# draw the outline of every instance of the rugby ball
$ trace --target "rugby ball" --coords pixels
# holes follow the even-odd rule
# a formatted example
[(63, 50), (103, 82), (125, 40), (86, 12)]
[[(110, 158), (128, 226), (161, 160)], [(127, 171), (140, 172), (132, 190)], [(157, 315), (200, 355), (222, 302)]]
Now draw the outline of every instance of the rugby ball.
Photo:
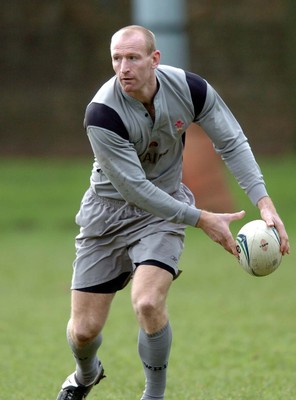
[(275, 227), (268, 227), (264, 220), (253, 220), (242, 227), (239, 231), (236, 238), (237, 250), (239, 255), (238, 260), (243, 269), (248, 273), (257, 277), (269, 275), (277, 269), (281, 262), (282, 256), (280, 249), (280, 240), (279, 235)]

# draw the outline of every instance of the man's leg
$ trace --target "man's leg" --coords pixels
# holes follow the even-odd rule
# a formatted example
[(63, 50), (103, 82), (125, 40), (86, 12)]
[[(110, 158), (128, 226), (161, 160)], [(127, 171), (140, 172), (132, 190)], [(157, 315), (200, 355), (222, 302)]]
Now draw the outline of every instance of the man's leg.
[(72, 297), (71, 318), (68, 324), (67, 333), (68, 341), (76, 361), (76, 377), (79, 382), (86, 386), (92, 382), (98, 371), (98, 367), (99, 363), (97, 357), (97, 351), (102, 341), (101, 332), (106, 321), (110, 307), (114, 294), (101, 294), (84, 292), (73, 290)]
[(67, 335), (68, 341), (76, 361), (76, 371), (68, 377), (62, 386), (62, 388), (56, 400), (83, 399), (88, 394), (94, 384), (98, 383), (103, 376), (103, 368), (97, 356), (97, 352), (102, 340), (101, 332), (107, 319), (111, 303), (114, 297), (113, 293), (109, 294), (91, 293), (74, 290), (72, 292), (71, 317), (67, 329)]
[(173, 278), (172, 274), (165, 270), (155, 266), (150, 265), (140, 266), (136, 270), (132, 283), (132, 302), (140, 327), (138, 346), (139, 354), (142, 361), (146, 378), (146, 385), (142, 400), (155, 399), (163, 400), (166, 384), (166, 374), (172, 338), (172, 334), (166, 307), (166, 298)]

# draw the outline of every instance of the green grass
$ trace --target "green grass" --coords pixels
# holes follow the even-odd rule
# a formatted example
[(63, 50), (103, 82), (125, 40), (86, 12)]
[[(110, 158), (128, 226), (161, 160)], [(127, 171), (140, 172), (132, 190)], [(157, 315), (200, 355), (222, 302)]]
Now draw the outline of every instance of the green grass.
[[(167, 400), (291, 400), (295, 398), (296, 386), (296, 325), (295, 310), (296, 298), (295, 283), (296, 277), (294, 247), (296, 235), (295, 187), (293, 174), (296, 169), (296, 158), (291, 156), (284, 159), (260, 160), (272, 196), (289, 232), (292, 250), (290, 256), (284, 257), (281, 267), (273, 274), (264, 278), (255, 278), (248, 275), (241, 269), (235, 259), (211, 241), (200, 231), (188, 228), (186, 246), (181, 262), (182, 275), (173, 285), (169, 299), (170, 318), (174, 334), (168, 379)], [(1, 252), (0, 371), (1, 398), (16, 400), (38, 399), (43, 400), (55, 399), (62, 381), (73, 369), (74, 364), (65, 339), (65, 328), (69, 313), (69, 285), (74, 254), (73, 239), (78, 230), (73, 221), (83, 192), (88, 185), (90, 162), (83, 160), (63, 160), (1, 160), (0, 165), (1, 194), (0, 199)], [(143, 387), (143, 374), (136, 348), (137, 326), (130, 304), (128, 288), (116, 297), (109, 320), (104, 331), (104, 343), (100, 352), (108, 377), (90, 394), (89, 399), (122, 400), (139, 400)], [(245, 221), (259, 217), (257, 210), (250, 205), (248, 200), (231, 179), (229, 183), (238, 208), (247, 210)], [(232, 225), (233, 234), (237, 232), (241, 223)]]

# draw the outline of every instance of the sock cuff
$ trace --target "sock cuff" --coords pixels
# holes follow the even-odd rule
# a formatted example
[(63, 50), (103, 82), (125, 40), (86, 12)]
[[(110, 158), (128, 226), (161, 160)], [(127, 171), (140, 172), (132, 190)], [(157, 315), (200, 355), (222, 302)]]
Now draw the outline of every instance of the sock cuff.
[(146, 333), (141, 327), (143, 333), (149, 338), (153, 338), (158, 337), (162, 335), (164, 333), (169, 329), (170, 329), (170, 325), (169, 321), (168, 321), (165, 326), (158, 331), (154, 333), (150, 334)]

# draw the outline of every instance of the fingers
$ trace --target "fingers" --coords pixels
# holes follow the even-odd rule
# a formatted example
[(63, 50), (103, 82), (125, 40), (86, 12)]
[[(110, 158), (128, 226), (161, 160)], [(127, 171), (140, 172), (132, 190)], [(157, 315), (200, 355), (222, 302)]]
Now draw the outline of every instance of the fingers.
[(275, 225), (280, 237), (280, 244), (281, 242), (280, 250), (282, 254), (282, 255), (289, 254), (290, 254), (290, 250), (289, 239), (286, 231), (283, 225), (281, 223), (279, 226)]
[(225, 237), (225, 241), (222, 242), (222, 240), (220, 243), (224, 248), (228, 252), (236, 257), (238, 257), (238, 255), (236, 243), (232, 235)]
[(227, 224), (226, 230), (224, 233), (223, 237), (220, 239), (219, 244), (227, 251), (231, 254), (232, 254), (236, 257), (238, 257), (238, 255), (236, 243), (234, 238), (233, 237), (229, 228), (230, 223), (234, 221), (242, 219), (245, 215), (245, 212), (246, 211), (242, 210), (238, 212), (221, 215), (223, 219), (223, 217), (224, 217)]
[(280, 250), (282, 254), (282, 255), (289, 254), (290, 252), (289, 238), (284, 225), (282, 221), (278, 215), (274, 215), (270, 216), (269, 215), (264, 219), (268, 227), (274, 227), (277, 229), (280, 239), (280, 245), (281, 243)]
[(246, 213), (244, 210), (242, 210), (240, 211), (232, 214), (228, 214), (232, 216), (232, 218), (230, 222), (244, 218), (244, 217)]
[(242, 219), (245, 215), (245, 211), (241, 211), (234, 213), (211, 213), (203, 210), (197, 225), (197, 227), (202, 229), (214, 242), (218, 243), (227, 251), (237, 257), (238, 255), (235, 241), (233, 237), (229, 228), (230, 223), (236, 220)]
[(290, 254), (290, 247), (289, 240), (284, 238), (285, 239), (281, 239), (281, 245), (280, 250), (282, 254), (282, 255), (289, 254)]
[(259, 207), (262, 218), (270, 228), (274, 226), (277, 230), (280, 238), (281, 247), (280, 247), (282, 255), (289, 254), (290, 252), (290, 248), (288, 236), (285, 227), (274, 206), (272, 200), (268, 197), (264, 197), (258, 202), (257, 206)]
[(236, 244), (235, 240), (231, 237), (228, 241), (223, 244), (224, 243), (220, 243), (224, 248), (228, 252), (236, 257), (238, 257), (237, 247)]
[[(238, 255), (236, 243), (230, 231), (230, 229), (228, 229), (228, 233), (224, 237), (225, 240), (219, 243), (224, 247), (224, 249), (227, 251), (232, 254), (236, 257), (238, 257)], [(246, 214), (244, 210), (235, 213), (225, 214), (226, 217), (227, 215), (229, 219), (228, 223), (228, 227), (231, 222), (244, 218), (245, 214)]]

